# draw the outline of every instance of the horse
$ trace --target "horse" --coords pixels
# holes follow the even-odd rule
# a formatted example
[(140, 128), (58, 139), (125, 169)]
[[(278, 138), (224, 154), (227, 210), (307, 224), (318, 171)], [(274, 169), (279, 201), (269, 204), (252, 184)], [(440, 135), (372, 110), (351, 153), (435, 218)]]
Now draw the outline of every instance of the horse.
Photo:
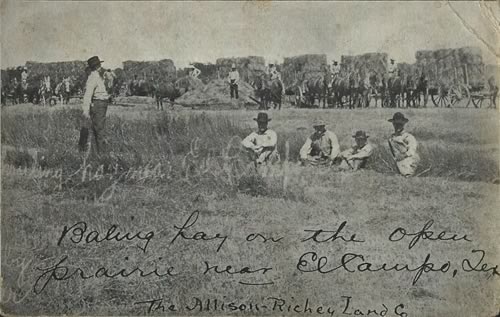
[(163, 103), (163, 98), (168, 98), (172, 102), (174, 102), (176, 98), (180, 97), (180, 91), (176, 88), (175, 83), (171, 82), (159, 81), (161, 82), (153, 82), (153, 90), (152, 92), (156, 102), (157, 110), (164, 110)]
[(346, 106), (350, 108), (350, 109), (354, 107), (357, 92), (356, 89), (356, 83), (354, 79), (350, 74), (343, 76), (338, 76), (333, 80), (330, 95), (333, 95), (334, 105), (338, 108), (343, 108)]
[(394, 108), (398, 108), (402, 107), (401, 98), (405, 90), (402, 78), (399, 76), (395, 76), (397, 77), (390, 78), (387, 82), (387, 93), (386, 97), (388, 97), (388, 107)]
[(269, 104), (272, 103), (274, 109), (281, 110), (282, 100), (283, 85), (279, 79), (270, 79), (270, 75), (264, 73), (259, 76), (256, 76), (254, 81), (252, 84), (255, 90), (256, 97), (260, 99), (260, 104), (259, 109), (269, 109)]
[(304, 80), (303, 86), (306, 87), (306, 91), (307, 92), (303, 93), (305, 98), (310, 106), (313, 107), (316, 99), (318, 99), (318, 106), (321, 107), (321, 101), (323, 101), (323, 108), (328, 108), (327, 100), (328, 90), (327, 75), (319, 75), (308, 79)]

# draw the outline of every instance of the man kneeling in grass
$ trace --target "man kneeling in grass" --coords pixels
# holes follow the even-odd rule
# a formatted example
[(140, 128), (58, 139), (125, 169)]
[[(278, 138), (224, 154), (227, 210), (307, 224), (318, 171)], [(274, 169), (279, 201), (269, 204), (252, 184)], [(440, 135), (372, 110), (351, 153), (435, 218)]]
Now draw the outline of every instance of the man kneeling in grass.
[(350, 170), (354, 171), (365, 167), (366, 163), (373, 152), (373, 146), (367, 142), (368, 136), (365, 131), (358, 130), (353, 136), (355, 140), (355, 145), (349, 149), (340, 153), (341, 163), (339, 167), (343, 170)]
[(315, 131), (310, 137), (308, 137), (305, 143), (300, 150), (300, 160), (303, 165), (311, 165), (315, 166), (320, 165), (332, 165), (339, 154), (340, 149), (337, 137), (334, 133), (326, 129), (326, 123), (321, 120), (316, 120), (313, 124)]

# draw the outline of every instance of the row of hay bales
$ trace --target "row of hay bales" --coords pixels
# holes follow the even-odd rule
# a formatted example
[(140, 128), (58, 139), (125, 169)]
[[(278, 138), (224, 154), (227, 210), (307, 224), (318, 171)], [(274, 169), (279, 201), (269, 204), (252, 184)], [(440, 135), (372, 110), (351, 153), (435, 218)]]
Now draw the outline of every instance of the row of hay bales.
[(328, 67), (327, 56), (324, 54), (308, 54), (297, 56), (284, 58), (284, 62), (281, 68), (282, 79), (285, 87), (289, 87), (304, 80), (307, 80), (319, 76), (323, 76)]
[(478, 86), (484, 84), (485, 79), (484, 66), (481, 49), (477, 47), (461, 47), (463, 48), (451, 49), (427, 50), (417, 51), (415, 55), (416, 59), (416, 67), (425, 73), (429, 81), (430, 85), (434, 86), (441, 85), (449, 86), (453, 84), (455, 79), (461, 83), (465, 83), (467, 78), (468, 83), (473, 86)]
[(132, 80), (137, 77), (137, 79), (150, 80), (150, 79), (157, 80), (161, 79), (167, 81), (171, 81), (175, 80), (177, 76), (176, 72), (176, 68), (173, 61), (169, 59), (165, 59), (158, 61), (130, 61), (132, 60), (124, 61), (123, 64), (124, 80), (128, 81)]
[(357, 77), (361, 78), (365, 78), (369, 74), (376, 74), (380, 76), (386, 74), (388, 65), (388, 53), (383, 53), (377, 52), (375, 53), (369, 53), (358, 55), (353, 56), (347, 55), (342, 55), (341, 58), (342, 71), (346, 74)]

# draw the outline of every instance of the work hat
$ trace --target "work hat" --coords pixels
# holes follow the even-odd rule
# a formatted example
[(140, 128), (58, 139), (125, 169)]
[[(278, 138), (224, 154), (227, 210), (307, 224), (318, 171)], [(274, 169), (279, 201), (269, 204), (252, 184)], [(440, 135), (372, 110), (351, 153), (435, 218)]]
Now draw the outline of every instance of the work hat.
[(236, 64), (234, 63), (232, 63), (231, 68), (236, 68)]
[(337, 64), (339, 62), (335, 60), (332, 61), (333, 64)]
[(263, 112), (259, 112), (261, 113), (258, 113), (257, 118), (252, 119), (258, 122), (266, 122), (266, 123), (272, 120), (268, 118), (268, 114)]
[(326, 126), (326, 122), (324, 120), (320, 119), (315, 119), (313, 122), (313, 127), (324, 126)]
[(398, 122), (405, 123), (409, 121), (402, 113), (398, 112), (396, 112), (393, 116), (393, 118), (388, 120), (390, 122)]
[(353, 138), (358, 139), (367, 139), (369, 136), (365, 131), (359, 130), (353, 135), (352, 136)]
[(396, 60), (391, 58), (390, 61), (394, 61)]
[(90, 58), (87, 61), (89, 67), (94, 68), (97, 66), (100, 66), (101, 63), (105, 61), (101, 61), (98, 56), (94, 56)]

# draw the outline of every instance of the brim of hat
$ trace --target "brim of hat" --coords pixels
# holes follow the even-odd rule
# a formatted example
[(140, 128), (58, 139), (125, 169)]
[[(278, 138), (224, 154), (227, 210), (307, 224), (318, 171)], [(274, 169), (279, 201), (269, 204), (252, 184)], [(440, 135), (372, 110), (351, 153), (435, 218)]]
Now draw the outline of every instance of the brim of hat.
[(259, 122), (268, 122), (272, 120), (273, 119), (261, 120), (263, 119), (259, 120), (255, 118), (252, 120)]
[(368, 136), (358, 136), (352, 135), (353, 138), (358, 139), (366, 139), (370, 137)]
[(408, 119), (400, 120), (389, 119), (388, 121), (391, 122), (404, 122), (405, 123), (409, 121)]

